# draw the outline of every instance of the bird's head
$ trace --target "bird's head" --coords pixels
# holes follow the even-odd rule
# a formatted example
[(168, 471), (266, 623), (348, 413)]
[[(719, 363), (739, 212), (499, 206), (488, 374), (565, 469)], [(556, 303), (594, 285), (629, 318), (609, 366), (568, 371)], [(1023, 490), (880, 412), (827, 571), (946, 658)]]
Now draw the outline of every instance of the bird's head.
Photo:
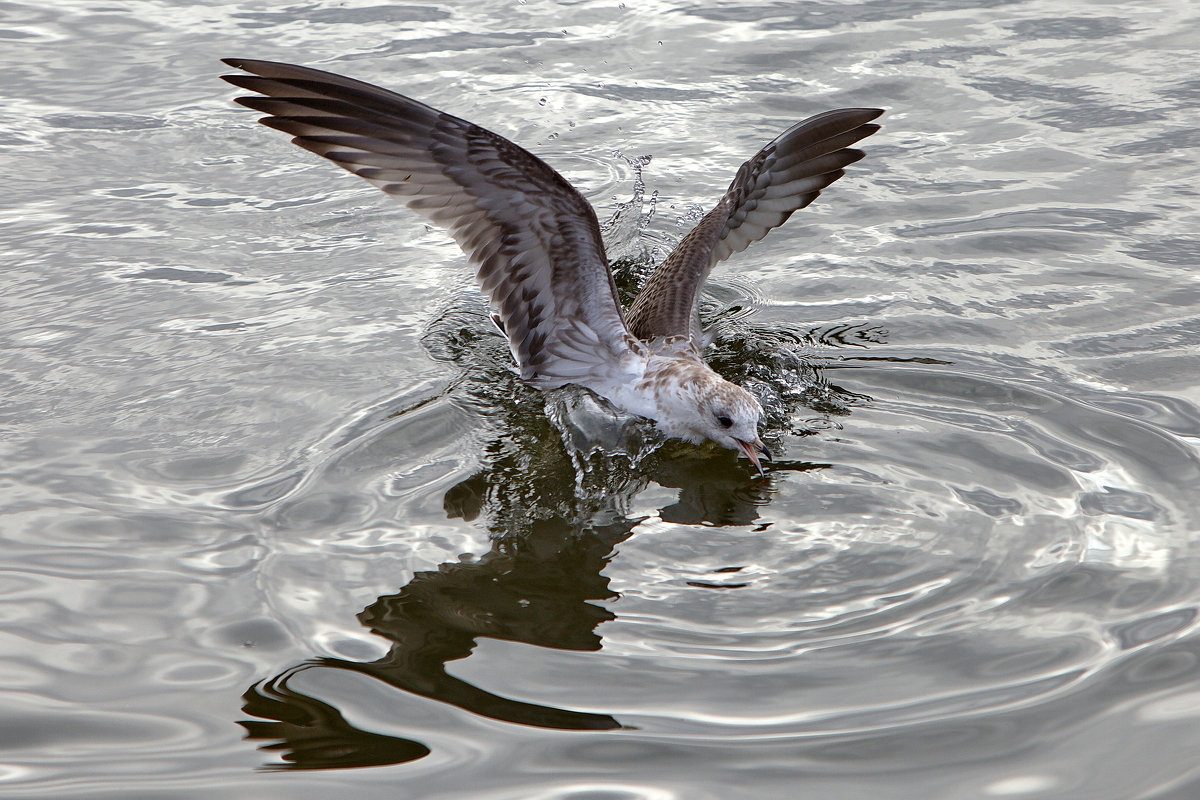
[(756, 468), (763, 474), (759, 456), (771, 459), (770, 453), (759, 437), (758, 426), (763, 412), (760, 403), (750, 392), (722, 378), (707, 368), (698, 365), (676, 383), (676, 411), (670, 420), (660, 420), (659, 425), (667, 434), (697, 443), (710, 440), (723, 447), (745, 454)]

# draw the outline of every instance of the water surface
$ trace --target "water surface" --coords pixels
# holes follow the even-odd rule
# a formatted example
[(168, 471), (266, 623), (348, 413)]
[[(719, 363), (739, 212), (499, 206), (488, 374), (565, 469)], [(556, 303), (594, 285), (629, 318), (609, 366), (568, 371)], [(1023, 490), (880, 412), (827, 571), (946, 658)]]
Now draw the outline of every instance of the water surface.
[[(1200, 290), (1195, 117), (1200, 97), (1195, 11), (1188, 2), (582, 2), (210, 4), (10, 2), (0, 15), (8, 201), (3, 206), (3, 566), (0, 570), (0, 796), (49, 797), (775, 798), (1190, 798), (1200, 793), (1197, 487), (1200, 483)], [(725, 187), (741, 161), (795, 120), (836, 106), (886, 106), (883, 131), (863, 144), (870, 155), (815, 203), (715, 274), (703, 313), (720, 327), (713, 363), (763, 398), (776, 462), (764, 481), (729, 453), (670, 443), (570, 388), (543, 395), (519, 385), (456, 246), (369, 186), (298, 150), (233, 105), (218, 57), (291, 60), (380, 83), (482, 124), (530, 148), (569, 177), (598, 209), (623, 290), (631, 291)]]

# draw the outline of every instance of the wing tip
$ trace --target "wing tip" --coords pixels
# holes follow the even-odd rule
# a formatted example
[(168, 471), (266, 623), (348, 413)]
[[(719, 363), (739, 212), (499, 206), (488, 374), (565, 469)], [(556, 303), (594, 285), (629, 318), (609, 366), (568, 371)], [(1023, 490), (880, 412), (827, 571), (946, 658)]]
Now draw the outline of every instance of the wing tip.
[(866, 155), (865, 151), (855, 148), (844, 148), (841, 152), (843, 155), (844, 162), (843, 166), (848, 166), (862, 160)]
[[(263, 81), (267, 80), (255, 72), (250, 65), (255, 62), (244, 59), (221, 58), (220, 61), (233, 68), (245, 70), (241, 73), (219, 75), (220, 79), (238, 88), (265, 94), (259, 87)], [(243, 98), (238, 98), (238, 103)]]
[(257, 59), (237, 58), (220, 58), (219, 60), (228, 66), (255, 74), (262, 74), (263, 70), (269, 69), (273, 67), (278, 68), (285, 68), (293, 65)]
[(848, 108), (836, 109), (828, 113), (832, 115), (844, 116), (858, 121), (859, 124), (864, 124), (876, 119), (886, 113), (886, 109), (873, 107), (852, 107)]
[[(861, 127), (865, 126), (886, 113), (885, 109), (869, 107), (863, 107), (859, 108), (852, 108), (838, 109), (831, 112), (831, 115), (836, 115), (845, 119), (850, 123), (857, 127)], [(875, 130), (879, 130), (879, 126), (875, 125)]]
[(844, 123), (852, 127), (861, 125), (871, 122), (886, 113), (886, 109), (871, 107), (848, 107), (834, 109), (814, 115), (796, 124), (793, 128), (808, 126), (823, 123), (827, 124), (832, 123), (836, 124)]
[(259, 107), (259, 101), (269, 99), (259, 95), (241, 96), (234, 98), (234, 102), (240, 105), (262, 113), (270, 113)]

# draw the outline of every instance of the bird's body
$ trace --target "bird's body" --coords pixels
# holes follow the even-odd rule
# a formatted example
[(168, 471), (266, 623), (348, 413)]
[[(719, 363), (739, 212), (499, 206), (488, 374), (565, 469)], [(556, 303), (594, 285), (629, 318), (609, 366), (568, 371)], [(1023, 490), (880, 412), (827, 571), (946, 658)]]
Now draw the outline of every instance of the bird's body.
[(840, 109), (795, 124), (744, 164), (719, 203), (654, 272), (626, 315), (621, 309), (592, 207), (568, 182), (541, 160), (499, 135), (388, 90), (327, 72), (275, 62), (229, 59), (225, 62), (252, 74), (223, 76), (226, 81), (263, 95), (237, 98), (241, 104), (266, 113), (263, 124), (293, 134), (293, 142), (362, 177), (432, 221), (445, 226), (474, 263), (524, 380), (543, 389), (573, 384), (587, 387), (627, 412), (653, 420), (666, 435), (697, 443), (709, 440), (744, 454), (760, 469), (758, 454), (767, 452), (756, 430), (763, 410), (751, 393), (725, 380), (704, 363), (697, 309), (701, 286), (715, 264), (757, 240), (806, 205), (864, 154), (848, 146), (875, 132), (879, 109)]

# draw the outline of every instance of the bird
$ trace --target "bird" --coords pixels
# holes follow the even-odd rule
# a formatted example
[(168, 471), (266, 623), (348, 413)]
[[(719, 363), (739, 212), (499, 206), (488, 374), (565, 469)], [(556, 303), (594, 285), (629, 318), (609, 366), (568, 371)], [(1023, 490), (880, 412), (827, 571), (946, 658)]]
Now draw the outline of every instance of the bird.
[(704, 338), (697, 313), (702, 286), (715, 265), (761, 238), (809, 203), (865, 154), (850, 146), (877, 131), (882, 108), (844, 108), (820, 113), (791, 126), (741, 165), (725, 194), (652, 273), (626, 312), (620, 304), (595, 211), (579, 191), (540, 158), (496, 133), (393, 91), (331, 72), (273, 61), (232, 58), (221, 61), (243, 72), (220, 77), (253, 95), (236, 97), (237, 103), (266, 115), (258, 122), (292, 136), (292, 142), (361, 177), (448, 232), (469, 257), (525, 383), (544, 390), (575, 383), (597, 393), (622, 411), (651, 420), (665, 436), (699, 444), (709, 441), (746, 456), (762, 477), (761, 458), (772, 458), (758, 431), (764, 409), (753, 394), (720, 376), (703, 360)]

